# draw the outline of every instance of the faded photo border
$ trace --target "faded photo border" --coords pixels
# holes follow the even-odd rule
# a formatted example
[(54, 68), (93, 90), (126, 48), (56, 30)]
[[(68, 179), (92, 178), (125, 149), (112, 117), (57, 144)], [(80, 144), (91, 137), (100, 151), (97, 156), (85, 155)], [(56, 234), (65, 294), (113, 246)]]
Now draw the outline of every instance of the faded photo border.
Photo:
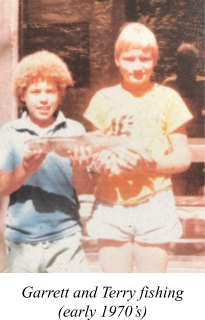
[[(69, 69), (73, 79), (73, 85), (67, 87), (59, 108), (65, 118), (79, 124), (74, 135), (81, 136), (85, 131), (89, 133), (95, 128), (108, 135), (120, 135), (125, 133), (129, 135), (134, 125), (133, 115), (127, 114), (125, 120), (120, 112), (115, 114), (114, 105), (114, 95), (119, 95), (110, 89), (120, 85), (124, 76), (120, 63), (116, 63), (116, 43), (121, 28), (127, 23), (135, 22), (146, 26), (156, 37), (159, 48), (159, 59), (154, 68), (151, 80), (161, 87), (166, 87), (167, 95), (179, 106), (178, 119), (176, 110), (169, 113), (169, 124), (163, 119), (159, 120), (165, 125), (174, 128), (174, 121), (179, 124), (175, 129), (187, 122), (186, 129), (192, 165), (182, 173), (172, 170), (172, 181), (174, 197), (167, 194), (160, 198), (159, 191), (169, 191), (170, 187), (168, 180), (170, 173), (166, 175), (165, 182), (161, 190), (154, 186), (147, 185), (153, 191), (151, 199), (157, 194), (159, 204), (166, 201), (171, 213), (172, 200), (176, 204), (177, 222), (172, 220), (176, 234), (180, 234), (179, 220), (183, 230), (182, 238), (171, 243), (171, 248), (159, 248), (164, 252), (169, 252), (168, 273), (205, 273), (205, 121), (205, 4), (203, 0), (83, 0), (0, 0), (0, 68), (1, 72), (0, 85), (0, 127), (23, 116), (25, 109), (25, 100), (18, 105), (13, 93), (13, 81), (18, 64), (23, 58), (36, 52), (46, 50), (58, 55)], [(92, 174), (93, 167), (89, 163), (84, 174), (72, 181), (79, 197), (75, 204), (79, 201), (81, 222), (83, 229), (83, 247), (91, 273), (102, 273), (101, 261), (106, 261), (103, 271), (110, 270), (106, 259), (102, 260), (103, 255), (112, 259), (112, 254), (106, 252), (104, 242), (100, 245), (95, 238), (93, 231), (96, 221), (91, 220), (93, 212), (100, 216), (103, 210), (110, 214), (102, 232), (109, 232), (106, 226), (112, 224), (110, 217), (116, 215), (109, 205), (104, 203), (102, 198), (113, 199), (107, 191), (112, 183), (104, 179), (105, 192), (101, 191), (103, 182), (98, 186), (101, 199), (95, 200), (96, 178)], [(138, 190), (140, 184), (125, 178), (123, 187), (116, 182), (115, 189), (120, 195), (114, 205), (121, 205), (119, 220), (123, 220), (127, 212), (123, 211), (127, 205), (133, 205), (135, 197), (133, 189)], [(9, 246), (5, 245), (4, 235), (9, 197), (0, 195), (0, 273), (4, 272), (8, 266), (7, 256)], [(154, 162), (157, 163), (161, 149), (156, 143), (155, 150), (151, 165), (153, 170)], [(101, 141), (102, 149), (106, 142), (89, 136), (86, 141)], [(118, 119), (109, 119), (109, 107)], [(87, 271), (86, 266), (82, 265), (75, 270)], [(79, 254), (76, 258), (75, 264), (84, 259)], [(53, 274), (57, 269), (52, 264), (49, 271)], [(136, 249), (137, 255), (141, 255), (141, 244)], [(126, 199), (128, 190), (132, 196), (130, 202)], [(127, 253), (130, 249), (125, 240), (124, 249)], [(82, 140), (76, 139), (76, 144), (83, 144)], [(154, 256), (154, 249), (146, 253)], [(119, 243), (120, 235), (114, 237)], [(71, 270), (76, 269), (70, 261)], [(161, 91), (160, 97), (167, 96)], [(125, 229), (122, 234), (130, 234)], [(102, 91), (109, 87), (110, 92)], [(172, 152), (171, 146), (166, 155)], [(52, 251), (60, 249), (53, 246)], [(178, 95), (173, 94), (170, 90), (174, 90)], [(106, 110), (106, 98), (109, 106)], [(82, 240), (73, 238), (73, 242)], [(65, 258), (70, 259), (70, 252)], [(118, 229), (125, 227), (119, 224)], [(146, 153), (146, 161), (150, 162)], [(168, 219), (168, 215), (160, 219)], [(143, 135), (142, 141), (147, 141)], [(142, 202), (150, 198), (145, 197)], [(185, 69), (180, 72), (180, 67)], [(65, 246), (62, 240), (61, 246)], [(79, 249), (77, 243), (75, 249)], [(130, 187), (134, 182), (134, 187)], [(150, 216), (146, 218), (152, 220)], [(137, 268), (135, 263), (135, 273)]]

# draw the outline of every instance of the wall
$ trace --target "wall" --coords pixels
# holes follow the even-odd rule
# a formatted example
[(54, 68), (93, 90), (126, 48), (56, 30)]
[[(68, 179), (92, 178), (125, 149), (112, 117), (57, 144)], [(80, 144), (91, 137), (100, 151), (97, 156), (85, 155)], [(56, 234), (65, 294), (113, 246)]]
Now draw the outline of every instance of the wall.
[(124, 10), (124, 0), (107, 0), (102, 2), (91, 0), (86, 0), (82, 2), (81, 0), (39, 0), (33, 1), (27, 0), (27, 5), (23, 11), (22, 19), (26, 25), (49, 26), (53, 24), (74, 23), (85, 22), (89, 23), (89, 40), (90, 46), (89, 50), (90, 64), (90, 87), (86, 88), (68, 88), (67, 94), (61, 107), (67, 117), (70, 117), (80, 121), (89, 129), (89, 125), (82, 116), (91, 98), (96, 91), (103, 87), (112, 85), (119, 82), (119, 74), (114, 62), (114, 41), (117, 36), (119, 27), (125, 22)]
[[(203, 50), (204, 46), (203, 7), (203, 0), (193, 1), (195, 0), (175, 0), (171, 1), (167, 0), (107, 0), (103, 1), (87, 0), (21, 0), (26, 6), (21, 19), (24, 25), (52, 26), (52, 24), (67, 23), (74, 23), (87, 22), (89, 25), (89, 37), (90, 87), (86, 88), (68, 88), (66, 96), (61, 108), (67, 116), (80, 121), (89, 129), (89, 125), (82, 116), (91, 98), (96, 91), (103, 87), (113, 85), (119, 82), (120, 77), (114, 62), (113, 52), (114, 50), (114, 43), (117, 36), (119, 27), (130, 18), (145, 24), (154, 31), (157, 37), (160, 51), (160, 59), (155, 71), (155, 80), (162, 82), (166, 77), (175, 72), (176, 66), (175, 54), (177, 48), (183, 41), (195, 43), (199, 50), (199, 59), (197, 67), (198, 74), (203, 75), (204, 67), (204, 58)], [(52, 41), (55, 41), (54, 36)]]
[[(13, 72), (15, 68), (17, 62), (18, 36), (18, 0), (0, 0), (0, 67), (1, 72), (0, 83), (0, 125), (15, 118), (17, 114), (17, 110), (15, 100), (11, 94), (12, 90), (12, 80)], [(6, 248), (4, 243), (4, 239), (3, 235), (5, 227), (5, 220), (8, 197), (0, 197), (0, 272), (4, 271), (6, 267), (7, 263), (6, 258)]]
[(17, 113), (16, 108), (15, 100), (11, 94), (12, 90), (12, 77), (15, 66), (17, 62), (17, 48), (18, 26), (18, 0), (11, 0), (3, 1), (5, 0), (0, 0), (0, 39), (1, 37), (0, 46), (0, 68), (1, 72), (0, 83), (0, 104), (1, 108), (0, 125), (6, 122), (15, 118)]
[(179, 45), (183, 42), (193, 43), (199, 49), (199, 57), (197, 65), (197, 74), (204, 76), (204, 0), (171, 0), (136, 0), (138, 13), (137, 14), (137, 20), (142, 23), (148, 26), (156, 35), (159, 47), (160, 57), (157, 67), (155, 71), (157, 81), (161, 82), (168, 76), (176, 72), (177, 63), (175, 57), (176, 51)]

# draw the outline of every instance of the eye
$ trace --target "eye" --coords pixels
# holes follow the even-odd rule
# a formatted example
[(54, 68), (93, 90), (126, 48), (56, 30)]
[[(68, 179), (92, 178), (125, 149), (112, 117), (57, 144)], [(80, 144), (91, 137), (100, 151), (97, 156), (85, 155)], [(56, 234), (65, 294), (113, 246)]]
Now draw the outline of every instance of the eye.
[(132, 62), (136, 59), (133, 57), (125, 57), (122, 59), (129, 62)]
[(56, 90), (55, 90), (51, 88), (52, 89), (48, 89), (45, 91), (49, 94), (55, 94), (56, 92)]
[(142, 57), (139, 59), (143, 62), (146, 62), (151, 60), (151, 57)]
[(31, 91), (32, 94), (36, 95), (40, 93), (40, 90), (34, 89), (36, 90)]

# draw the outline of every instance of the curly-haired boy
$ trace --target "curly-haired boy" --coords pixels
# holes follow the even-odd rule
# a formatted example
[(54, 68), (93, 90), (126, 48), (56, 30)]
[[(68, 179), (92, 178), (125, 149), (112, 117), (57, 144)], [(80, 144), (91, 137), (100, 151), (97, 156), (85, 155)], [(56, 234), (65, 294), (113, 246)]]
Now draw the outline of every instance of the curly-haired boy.
[(53, 137), (58, 136), (68, 136), (81, 135), (85, 133), (83, 126), (78, 122), (65, 118), (62, 112), (58, 110), (58, 106), (64, 96), (66, 87), (73, 84), (72, 76), (65, 63), (56, 55), (47, 51), (39, 51), (22, 59), (17, 68), (14, 79), (14, 94), (19, 102), (25, 102), (26, 109), (21, 118), (6, 124), (0, 129), (0, 138), (1, 142), (0, 151), (0, 194), (5, 195), (10, 195), (10, 201), (7, 215), (5, 236), (8, 247), (8, 260), (9, 264), (7, 272), (15, 273), (20, 272), (87, 272), (88, 270), (81, 245), (81, 228), (78, 211), (79, 205), (72, 181), (72, 168), (70, 159), (66, 157), (61, 157), (54, 153), (43, 154), (41, 150), (31, 151), (25, 151), (25, 140), (41, 136)]

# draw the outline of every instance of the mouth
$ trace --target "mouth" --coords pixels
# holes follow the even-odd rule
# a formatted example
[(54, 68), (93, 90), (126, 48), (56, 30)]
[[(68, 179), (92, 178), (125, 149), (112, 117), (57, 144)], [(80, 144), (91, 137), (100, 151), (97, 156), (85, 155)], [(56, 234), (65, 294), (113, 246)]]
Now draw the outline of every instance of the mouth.
[(141, 79), (142, 78), (144, 74), (142, 73), (133, 73), (132, 76), (137, 79)]
[(45, 114), (49, 113), (50, 109), (51, 109), (50, 106), (45, 106), (47, 107), (38, 107), (37, 109), (40, 114)]

